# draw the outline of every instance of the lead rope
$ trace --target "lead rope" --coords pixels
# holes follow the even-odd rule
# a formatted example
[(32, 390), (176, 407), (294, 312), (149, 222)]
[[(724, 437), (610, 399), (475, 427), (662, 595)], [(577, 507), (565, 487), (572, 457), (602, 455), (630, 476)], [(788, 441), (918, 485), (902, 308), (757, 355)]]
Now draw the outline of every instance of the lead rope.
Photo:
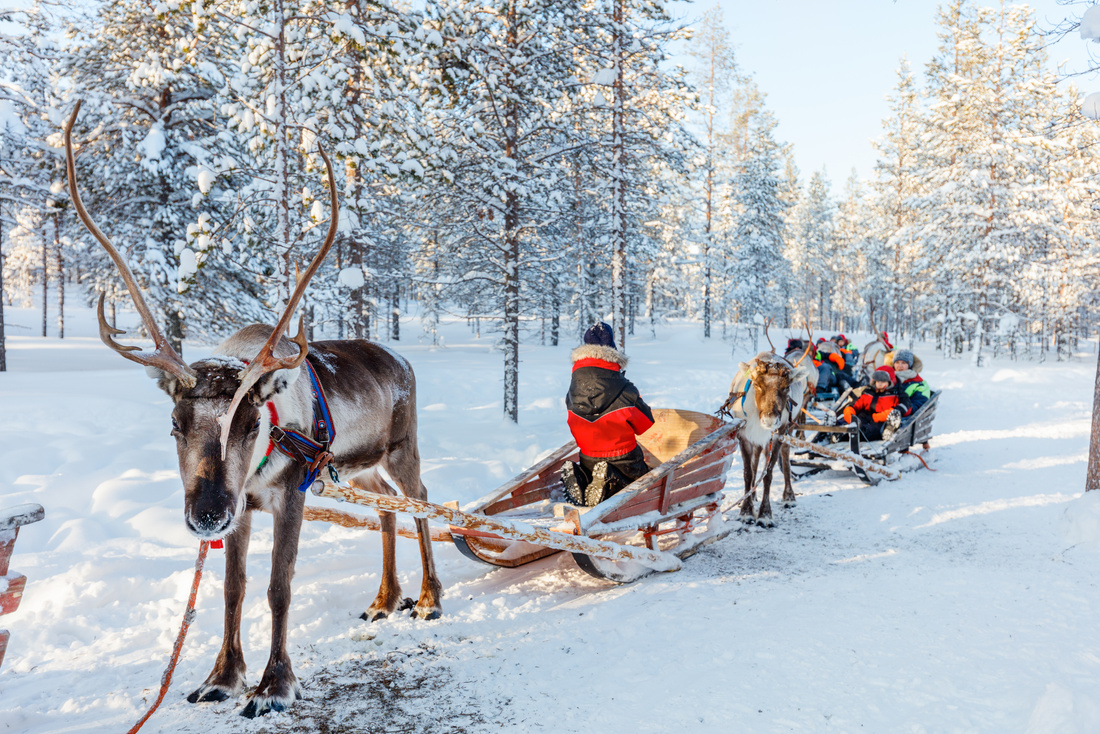
[(922, 463), (926, 469), (933, 472), (937, 471), (937, 470), (929, 466), (923, 457), (921, 453), (915, 453), (911, 451), (907, 449), (898, 453), (904, 455), (908, 455), (916, 457)]
[(156, 700), (146, 713), (133, 727), (128, 730), (127, 734), (136, 734), (157, 709), (162, 702), (170, 685), (173, 673), (178, 662), (185, 638), (189, 627), (195, 616), (196, 599), (203, 568), (209, 545), (209, 541), (200, 541), (199, 551), (195, 566), (195, 574), (182, 624), (173, 648), (168, 666), (162, 676), (159, 694)]

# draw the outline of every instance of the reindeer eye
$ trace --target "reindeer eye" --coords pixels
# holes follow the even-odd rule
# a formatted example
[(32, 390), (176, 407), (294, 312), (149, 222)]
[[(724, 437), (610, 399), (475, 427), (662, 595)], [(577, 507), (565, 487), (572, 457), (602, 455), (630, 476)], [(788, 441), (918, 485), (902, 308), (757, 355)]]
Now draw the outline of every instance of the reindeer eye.
[(172, 424), (172, 428), (174, 432), (178, 432), (180, 429), (177, 419), (173, 416), (171, 419)]
[(255, 422), (252, 428), (252, 432), (255, 432), (259, 430), (261, 422), (261, 419), (258, 417)]

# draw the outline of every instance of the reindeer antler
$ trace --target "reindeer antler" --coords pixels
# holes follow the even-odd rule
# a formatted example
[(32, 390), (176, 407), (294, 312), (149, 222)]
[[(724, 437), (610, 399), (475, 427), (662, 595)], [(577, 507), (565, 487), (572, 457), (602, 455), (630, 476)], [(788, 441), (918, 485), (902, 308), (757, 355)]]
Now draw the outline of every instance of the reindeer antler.
[(770, 338), (768, 331), (769, 327), (773, 320), (773, 318), (769, 318), (765, 320), (764, 327), (765, 335), (771, 347), (772, 352), (775, 353), (776, 349)]
[(877, 329), (874, 319), (874, 305), (873, 298), (868, 298), (870, 311), (869, 312), (869, 316), (871, 328), (876, 340), (880, 339), (882, 335)]
[(72, 129), (82, 104), (82, 100), (78, 100), (63, 131), (66, 154), (66, 165), (69, 193), (79, 218), (93, 236), (104, 248), (117, 267), (144, 325), (155, 345), (153, 351), (142, 351), (140, 347), (117, 344), (113, 336), (127, 333), (108, 324), (104, 316), (104, 302), (105, 294), (101, 294), (97, 310), (100, 338), (106, 345), (128, 360), (164, 371), (175, 376), (187, 387), (193, 387), (197, 379), (196, 373), (186, 364), (164, 337), (145, 302), (134, 276), (123, 258), (91, 218), (84, 206), (76, 186), (75, 160), (71, 140)]
[(792, 367), (797, 368), (801, 363), (810, 353), (814, 346), (812, 335), (812, 329), (807, 318), (805, 325), (808, 332), (807, 348), (802, 356)]
[(308, 345), (304, 329), (304, 317), (300, 317), (297, 335), (291, 340), (299, 346), (299, 353), (294, 357), (277, 359), (273, 357), (274, 350), (288, 326), (297, 305), (301, 299), (309, 282), (319, 268), (335, 239), (338, 221), (338, 195), (332, 165), (322, 147), (318, 144), (318, 150), (325, 164), (330, 191), (331, 207), (330, 226), (325, 240), (304, 274), (297, 277), (297, 285), (289, 299), (283, 313), (267, 341), (240, 376), (241, 382), (226, 413), (218, 419), (221, 426), (221, 438), (222, 456), (225, 457), (230, 427), (237, 408), (250, 389), (266, 374), (281, 369), (294, 369), (301, 365), (308, 354)]

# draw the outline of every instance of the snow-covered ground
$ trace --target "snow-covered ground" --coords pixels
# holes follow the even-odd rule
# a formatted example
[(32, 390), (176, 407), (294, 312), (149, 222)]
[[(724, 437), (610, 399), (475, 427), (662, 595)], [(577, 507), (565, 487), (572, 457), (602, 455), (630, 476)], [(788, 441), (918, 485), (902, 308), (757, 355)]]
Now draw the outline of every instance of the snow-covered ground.
[[(303, 530), (289, 631), (291, 657), (306, 697), (289, 711), (249, 722), (237, 716), (242, 700), (192, 706), (183, 699), (208, 673), (220, 643), (222, 568), (213, 550), (194, 623), (167, 699), (144, 732), (444, 732), (511, 731), (584, 732), (1100, 732), (1100, 586), (1100, 497), (1081, 497), (1087, 454), (1094, 358), (1068, 364), (1000, 363), (982, 370), (919, 350), (929, 382), (943, 390), (933, 444), (934, 466), (869, 489), (851, 475), (832, 474), (800, 482), (797, 508), (777, 511), (777, 528), (735, 533), (688, 560), (682, 570), (620, 587), (588, 577), (562, 554), (517, 570), (494, 570), (468, 561), (449, 546), (436, 546), (446, 615), (434, 623), (395, 618), (371, 625), (357, 619), (377, 591), (381, 549), (378, 536), (314, 523)], [(11, 567), (30, 579), (21, 609), (0, 621), (13, 634), (0, 679), (0, 732), (126, 731), (155, 697), (191, 581), (197, 542), (186, 533), (167, 399), (142, 372), (98, 343), (89, 310), (70, 314), (66, 340), (37, 338), (9, 328), (9, 373), (0, 373), (0, 508), (33, 501), (46, 507), (46, 520), (22, 529)], [(501, 356), (459, 322), (446, 324), (446, 348), (433, 349), (414, 340), (392, 345), (410, 359), (418, 375), (424, 480), (433, 500), (474, 500), (568, 439), (562, 398), (568, 383), (568, 347), (523, 346), (518, 427), (501, 418)], [(722, 402), (735, 365), (727, 344), (702, 340), (697, 324), (672, 324), (629, 342), (630, 375), (652, 406), (712, 410)], [(272, 538), (270, 516), (255, 519), (243, 634), (252, 685), (265, 665), (270, 623), (265, 592)], [(401, 540), (397, 551), (402, 584), (415, 596), (420, 568), (415, 542)], [(38, 328), (36, 312), (16, 310), (7, 319)], [(204, 352), (188, 344), (189, 360)]]

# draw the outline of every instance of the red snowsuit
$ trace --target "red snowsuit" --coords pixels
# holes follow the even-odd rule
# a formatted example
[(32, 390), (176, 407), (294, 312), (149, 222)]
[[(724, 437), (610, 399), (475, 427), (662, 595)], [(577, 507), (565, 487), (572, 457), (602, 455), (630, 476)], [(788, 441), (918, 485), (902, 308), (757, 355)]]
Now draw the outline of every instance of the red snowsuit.
[(596, 463), (603, 460), (623, 474), (624, 479), (635, 479), (649, 471), (635, 438), (654, 425), (651, 409), (641, 398), (637, 389), (622, 373), (627, 358), (614, 348), (596, 345), (584, 345), (574, 350), (571, 384), (566, 397), (568, 426), (580, 449), (580, 463), (589, 475)]

